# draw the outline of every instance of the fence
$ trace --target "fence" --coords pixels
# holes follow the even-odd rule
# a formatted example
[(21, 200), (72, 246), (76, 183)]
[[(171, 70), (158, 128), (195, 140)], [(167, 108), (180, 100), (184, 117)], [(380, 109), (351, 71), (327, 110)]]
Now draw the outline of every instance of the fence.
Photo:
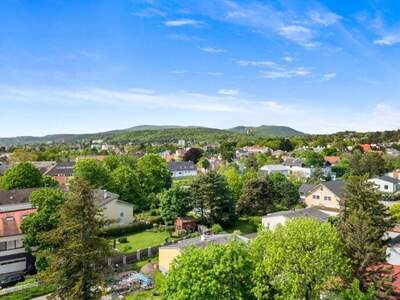
[(131, 264), (140, 261), (147, 259), (152, 258), (158, 255), (160, 247), (172, 244), (184, 239), (186, 238), (181, 238), (183, 239), (176, 240), (172, 242), (164, 243), (156, 246), (150, 247), (143, 249), (139, 249), (136, 251), (124, 254), (121, 254), (114, 256), (108, 258), (108, 265), (110, 266)]

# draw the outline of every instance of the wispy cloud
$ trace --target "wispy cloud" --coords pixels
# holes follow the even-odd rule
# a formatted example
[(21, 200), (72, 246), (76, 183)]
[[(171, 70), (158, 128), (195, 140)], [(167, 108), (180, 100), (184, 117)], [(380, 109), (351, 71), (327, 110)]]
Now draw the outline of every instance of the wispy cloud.
[(326, 75), (325, 73), (319, 81), (321, 82), (325, 82), (333, 79), (336, 77), (336, 73), (326, 73)]
[(213, 54), (216, 54), (225, 52), (225, 50), (219, 48), (211, 47), (203, 47), (199, 49), (201, 50), (201, 51)]
[(283, 60), (287, 62), (291, 62), (295, 60), (294, 59), (292, 56), (287, 55), (283, 57)]
[(373, 31), (377, 38), (373, 40), (373, 44), (381, 46), (392, 46), (400, 43), (400, 25), (390, 26), (387, 25), (382, 15), (378, 14), (373, 18), (368, 18), (367, 15), (362, 14), (358, 16), (359, 22), (366, 25), (366, 27)]
[(400, 43), (400, 32), (398, 33), (388, 34), (381, 37), (380, 38), (373, 41), (374, 44), (382, 46), (390, 46), (395, 45)]
[(235, 89), (220, 89), (219, 91), (218, 89), (218, 94), (222, 95), (231, 96), (235, 96), (239, 95), (239, 90)]
[(264, 67), (272, 67), (276, 65), (276, 63), (272, 61), (264, 61), (246, 60), (240, 60), (236, 62), (241, 66), (247, 66)]
[(174, 70), (170, 72), (172, 73), (171, 74), (179, 75), (186, 74), (202, 75), (213, 76), (223, 76), (224, 74), (223, 72), (219, 72), (207, 71), (203, 72), (197, 71), (179, 70)]
[(149, 7), (142, 10), (133, 12), (132, 11), (131, 15), (142, 18), (149, 18), (157, 16), (161, 17), (165, 17), (167, 15), (166, 12), (163, 11), (152, 7)]
[(307, 18), (306, 23), (316, 24), (324, 26), (329, 26), (339, 22), (342, 18), (341, 16), (330, 11), (325, 11), (312, 10), (307, 13), (308, 20)]
[(177, 19), (175, 20), (169, 20), (164, 22), (165, 25), (169, 27), (173, 27), (190, 26), (199, 26), (205, 23), (192, 19)]
[(312, 72), (305, 68), (299, 67), (300, 68), (288, 69), (274, 70), (266, 71), (262, 71), (260, 72), (260, 76), (264, 78), (275, 79), (285, 78), (302, 77), (307, 76), (311, 74), (311, 73)]

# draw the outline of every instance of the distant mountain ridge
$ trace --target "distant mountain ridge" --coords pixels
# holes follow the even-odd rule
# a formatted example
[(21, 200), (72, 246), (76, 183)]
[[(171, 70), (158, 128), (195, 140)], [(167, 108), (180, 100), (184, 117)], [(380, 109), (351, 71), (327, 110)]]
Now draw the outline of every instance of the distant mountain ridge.
[[(216, 136), (229, 136), (235, 134), (253, 134), (258, 136), (279, 137), (287, 137), (305, 134), (286, 126), (266, 126), (252, 127), (240, 126), (225, 130), (223, 129), (210, 128), (198, 126), (159, 125), (140, 125), (124, 129), (120, 129), (96, 133), (74, 134), (55, 134), (43, 136), (22, 136), (6, 138), (0, 138), (0, 145), (4, 146), (17, 145), (26, 145), (38, 143), (72, 143), (84, 140), (99, 139), (108, 139), (112, 141), (126, 141), (132, 138), (136, 143), (142, 136), (146, 136), (146, 131), (149, 135), (156, 136), (157, 140), (162, 140), (163, 135), (168, 136), (169, 141), (175, 133), (177, 138), (186, 138), (190, 137), (190, 133), (198, 133), (204, 137), (208, 134)], [(147, 138), (145, 141), (150, 142)]]
[(305, 133), (296, 130), (290, 127), (284, 126), (266, 125), (262, 125), (257, 127), (243, 126), (238, 126), (230, 129), (228, 130), (236, 133), (247, 134), (252, 134), (258, 136), (284, 137), (289, 137), (294, 136), (305, 135)]

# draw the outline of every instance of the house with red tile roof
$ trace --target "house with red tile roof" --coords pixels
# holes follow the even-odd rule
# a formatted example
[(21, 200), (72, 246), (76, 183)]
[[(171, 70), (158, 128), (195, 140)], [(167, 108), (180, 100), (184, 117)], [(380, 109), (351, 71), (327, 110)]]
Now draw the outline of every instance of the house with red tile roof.
[(26, 273), (32, 271), (34, 267), (34, 258), (28, 253), (27, 253), (23, 245), (24, 235), (21, 230), (21, 223), (26, 216), (36, 211), (29, 202), (29, 195), (36, 189), (19, 189), (21, 190), (0, 191), (0, 277), (10, 274), (17, 273)]

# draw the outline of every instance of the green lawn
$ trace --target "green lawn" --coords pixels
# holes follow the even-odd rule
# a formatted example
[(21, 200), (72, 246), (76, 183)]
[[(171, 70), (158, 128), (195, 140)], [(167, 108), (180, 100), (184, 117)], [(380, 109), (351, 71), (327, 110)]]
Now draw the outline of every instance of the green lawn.
[(157, 300), (161, 299), (159, 296), (153, 295), (154, 290), (148, 290), (150, 291), (146, 291), (136, 292), (132, 294), (125, 297), (125, 300)]
[(55, 290), (54, 286), (45, 285), (41, 285), (39, 286), (30, 288), (20, 291), (9, 294), (8, 295), (0, 296), (0, 300), (28, 300), (30, 299), (48, 294), (54, 291)]
[(251, 217), (249, 218), (239, 218), (232, 227), (226, 229), (227, 232), (231, 233), (235, 231), (240, 231), (243, 235), (257, 232), (258, 226), (258, 222), (262, 222), (260, 217)]
[(128, 243), (117, 243), (117, 249), (125, 253), (136, 251), (136, 250), (156, 246), (166, 242), (166, 238), (171, 239), (169, 231), (152, 232), (154, 231), (145, 231), (143, 232), (137, 233), (127, 236)]

